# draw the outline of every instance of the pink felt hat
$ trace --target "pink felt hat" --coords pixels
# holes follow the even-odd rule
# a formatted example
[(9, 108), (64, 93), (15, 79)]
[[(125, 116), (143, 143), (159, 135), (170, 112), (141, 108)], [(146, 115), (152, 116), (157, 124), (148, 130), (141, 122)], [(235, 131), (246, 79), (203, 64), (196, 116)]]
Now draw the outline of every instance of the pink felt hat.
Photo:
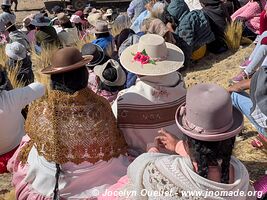
[(215, 84), (199, 84), (192, 87), (188, 90), (186, 98), (186, 102), (178, 108), (175, 116), (177, 125), (178, 127), (183, 133), (192, 138), (203, 141), (222, 141), (231, 138), (240, 133), (243, 127), (243, 116), (241, 112), (232, 106), (231, 98), (228, 92), (223, 88)]

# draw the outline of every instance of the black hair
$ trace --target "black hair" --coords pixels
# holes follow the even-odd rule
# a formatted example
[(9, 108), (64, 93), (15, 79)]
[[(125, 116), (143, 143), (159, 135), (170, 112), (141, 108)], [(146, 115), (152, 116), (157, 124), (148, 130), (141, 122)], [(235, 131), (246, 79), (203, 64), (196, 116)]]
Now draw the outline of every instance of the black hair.
[[(104, 70), (102, 74), (105, 79), (111, 82), (112, 82), (116, 81), (117, 77), (117, 73), (116, 69), (108, 65), (106, 69)], [(124, 88), (122, 87), (124, 86), (109, 86), (100, 81), (99, 86), (98, 84), (98, 89), (101, 90), (105, 90), (109, 92), (116, 92)]]
[(5, 5), (1, 5), (1, 9), (5, 12), (12, 14), (11, 10), (11, 6)]
[(97, 39), (99, 38), (103, 38), (111, 36), (110, 35), (110, 33), (108, 32), (104, 33), (100, 33), (96, 34), (95, 35)]
[(34, 30), (36, 27), (33, 25), (31, 24), (26, 27), (28, 30)]
[[(15, 26), (15, 24), (12, 25), (12, 23), (11, 22), (9, 22), (6, 24), (6, 27), (9, 27), (7, 30), (10, 33), (10, 32), (15, 31), (17, 30), (17, 27)], [(10, 27), (9, 26), (10, 26)]]
[(201, 176), (207, 179), (208, 175), (209, 166), (220, 166), (221, 168), (221, 183), (229, 184), (229, 170), (231, 157), (234, 146), (235, 141), (235, 137), (226, 140), (215, 142), (209, 142), (197, 140), (185, 135), (184, 136), (184, 141), (186, 142), (188, 146), (189, 156), (191, 157), (192, 161), (196, 162), (198, 166), (198, 170), (197, 173)]
[(84, 65), (84, 67), (68, 72), (63, 73), (59, 74), (52, 74), (51, 77), (51, 83), (52, 89), (70, 93), (72, 94), (78, 91), (87, 87), (88, 81), (88, 72), (86, 67)]
[(82, 25), (81, 23), (75, 23), (76, 28), (80, 31), (82, 31), (83, 30)]
[(73, 28), (73, 26), (71, 22), (69, 21), (63, 24), (61, 24), (62, 28)]
[(120, 34), (116, 36), (114, 40), (117, 47), (117, 49), (119, 49), (122, 43), (131, 35), (135, 34), (135, 33), (132, 29), (126, 28), (127, 29), (123, 29)]
[(44, 17), (48, 17), (48, 14), (45, 7), (41, 9), (40, 12)]
[(60, 199), (59, 188), (58, 189), (59, 183), (60, 174), (61, 172), (60, 165), (56, 163), (56, 173), (55, 175), (56, 183), (54, 187), (53, 194), (53, 200), (58, 200)]

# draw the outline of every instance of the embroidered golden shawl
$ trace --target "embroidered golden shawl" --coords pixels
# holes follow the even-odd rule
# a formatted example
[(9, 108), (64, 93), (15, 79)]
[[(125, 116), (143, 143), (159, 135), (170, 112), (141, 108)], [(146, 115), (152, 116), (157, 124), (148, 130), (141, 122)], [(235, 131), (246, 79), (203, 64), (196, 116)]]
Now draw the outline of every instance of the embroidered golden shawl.
[(78, 164), (86, 161), (94, 164), (100, 160), (108, 161), (112, 158), (117, 157), (126, 152), (126, 144), (124, 138), (117, 128), (116, 121), (109, 104), (104, 98), (98, 96), (89, 89), (84, 89), (71, 95), (60, 91), (51, 91), (48, 95), (47, 99), (35, 102), (30, 108), (25, 128), (27, 133), (31, 139), (31, 142), (21, 151), (21, 159), (26, 161), (28, 153), (33, 144), (36, 147), (40, 156), (44, 156), (49, 162), (54, 162), (60, 164), (71, 162)]

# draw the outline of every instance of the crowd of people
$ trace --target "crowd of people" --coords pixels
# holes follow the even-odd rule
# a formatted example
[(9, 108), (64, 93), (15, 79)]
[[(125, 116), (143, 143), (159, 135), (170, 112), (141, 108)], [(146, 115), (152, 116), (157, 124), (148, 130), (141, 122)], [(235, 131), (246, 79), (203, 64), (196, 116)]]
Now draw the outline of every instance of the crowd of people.
[[(110, 8), (95, 9), (89, 5), (83, 10), (75, 10), (70, 4), (65, 8), (56, 5), (50, 14), (44, 9), (23, 19), (23, 26), (18, 28), (15, 14), (11, 8), (12, 4), (11, 0), (3, 0), (1, 5), (2, 11), (0, 15), (0, 45), (4, 47), (7, 60), (5, 66), (0, 66), (0, 173), (12, 172), (12, 183), (15, 189), (16, 199), (21, 200), (97, 199), (101, 200), (124, 199), (145, 200), (160, 199), (164, 200), (185, 199), (267, 199), (267, 174), (251, 185), (249, 174), (243, 163), (233, 156), (233, 150), (236, 138), (243, 130), (243, 114), (258, 131), (257, 137), (251, 142), (252, 148), (264, 149), (267, 145), (267, 60), (267, 8), (265, 0), (238, 1), (234, 0), (132, 0), (126, 12), (116, 13)], [(215, 84), (201, 83), (186, 89), (181, 70), (194, 66), (194, 60), (202, 58), (207, 51), (216, 54), (222, 53), (228, 50), (225, 35), (227, 24), (237, 21), (242, 23), (243, 30), (242, 35), (255, 41), (256, 45), (252, 54), (239, 66), (243, 69), (237, 76), (231, 79), (231, 86), (224, 88)], [(51, 57), (50, 64), (37, 73), (49, 76), (49, 92), (46, 84), (37, 82), (35, 76), (36, 67), (32, 59), (33, 53), (40, 55), (44, 52), (55, 48)], [(24, 86), (17, 89), (10, 81), (8, 72), (13, 69), (17, 69), (16, 79)], [(82, 48), (78, 49), (76, 43), (84, 41)], [(90, 42), (85, 41), (94, 35), (94, 39)], [(185, 192), (199, 192), (192, 195)], [(238, 196), (230, 195), (238, 191)]]

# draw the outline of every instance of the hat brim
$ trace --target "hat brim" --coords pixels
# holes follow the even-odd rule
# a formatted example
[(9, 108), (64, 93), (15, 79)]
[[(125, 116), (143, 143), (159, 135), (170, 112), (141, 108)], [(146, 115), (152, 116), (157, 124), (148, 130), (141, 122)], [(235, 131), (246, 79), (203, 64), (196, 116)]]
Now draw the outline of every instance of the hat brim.
[(99, 45), (95, 45), (100, 53), (101, 53), (101, 57), (98, 58), (100, 59), (95, 60), (97, 61), (91, 62), (86, 64), (87, 67), (93, 67), (99, 64), (104, 60), (105, 56), (104, 51)]
[(94, 69), (94, 73), (100, 78), (101, 82), (102, 82), (107, 85), (110, 86), (123, 86), (125, 84), (126, 80), (126, 75), (122, 68), (121, 67), (115, 70), (117, 70), (117, 79), (113, 82), (112, 82), (105, 80), (105, 79), (102, 74), (106, 67), (105, 65), (96, 65)]
[(14, 54), (14, 53), (11, 48), (11, 44), (6, 44), (5, 51), (5, 52), (8, 57), (18, 61), (21, 60), (22, 60), (26, 57), (26, 53), (25, 51), (25, 55), (21, 56)]
[(52, 66), (47, 67), (40, 71), (44, 74), (58, 74), (66, 72), (72, 71), (76, 69), (80, 68), (84, 66), (86, 66), (86, 64), (90, 62), (93, 58), (93, 56), (90, 55), (86, 56), (82, 56), (84, 57), (83, 60), (80, 61), (72, 65), (60, 67)]
[(167, 57), (165, 60), (161, 61), (156, 61), (156, 64), (152, 64), (150, 63), (142, 65), (140, 62), (134, 61), (133, 57), (135, 57), (131, 54), (136, 54), (138, 50), (138, 44), (133, 44), (135, 45), (130, 46), (123, 51), (120, 57), (120, 61), (123, 67), (128, 70), (128, 71), (138, 75), (157, 76), (169, 74), (177, 70), (183, 66), (184, 60), (184, 55), (181, 49), (175, 45), (170, 43), (166, 43), (167, 49)]
[(40, 27), (45, 26), (50, 26), (48, 25), (52, 22), (39, 23), (35, 20), (33, 19), (30, 24), (34, 26)]
[(233, 124), (231, 128), (224, 132), (219, 134), (215, 134), (209, 133), (201, 134), (194, 130), (190, 130), (190, 128), (183, 123), (183, 118), (180, 114), (181, 107), (185, 105), (185, 101), (182, 105), (180, 105), (176, 112), (175, 117), (176, 123), (178, 127), (183, 133), (184, 134), (192, 138), (202, 141), (211, 141), (209, 142), (218, 141), (222, 141), (231, 138), (235, 136), (241, 132), (243, 128), (243, 114), (237, 109), (233, 106)]
[(94, 28), (92, 31), (93, 34), (97, 34), (106, 33), (111, 32), (109, 31), (113, 28), (109, 27), (108, 26), (108, 30), (104, 31), (98, 31)]

